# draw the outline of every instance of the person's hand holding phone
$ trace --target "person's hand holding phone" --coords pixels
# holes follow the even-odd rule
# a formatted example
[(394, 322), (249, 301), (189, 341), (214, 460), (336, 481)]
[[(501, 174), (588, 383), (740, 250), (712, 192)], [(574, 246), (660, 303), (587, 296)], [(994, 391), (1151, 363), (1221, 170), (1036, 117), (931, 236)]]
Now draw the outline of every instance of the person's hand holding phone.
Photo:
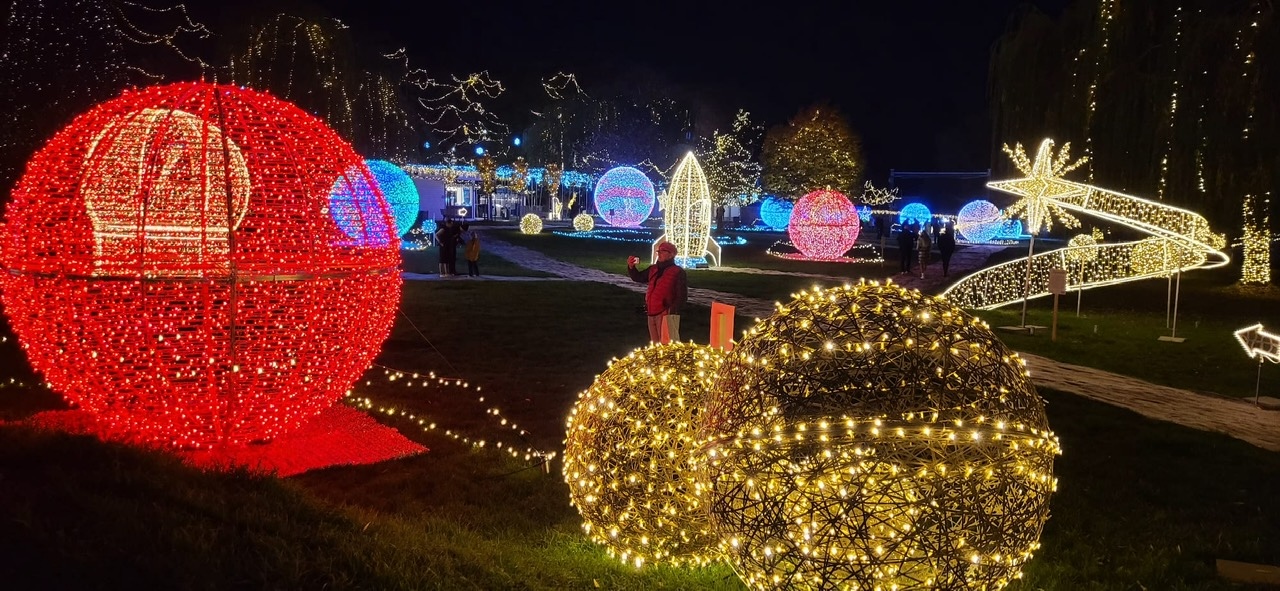
[(627, 260), (628, 267), (633, 267), (637, 265), (639, 260), (637, 256), (629, 256)]

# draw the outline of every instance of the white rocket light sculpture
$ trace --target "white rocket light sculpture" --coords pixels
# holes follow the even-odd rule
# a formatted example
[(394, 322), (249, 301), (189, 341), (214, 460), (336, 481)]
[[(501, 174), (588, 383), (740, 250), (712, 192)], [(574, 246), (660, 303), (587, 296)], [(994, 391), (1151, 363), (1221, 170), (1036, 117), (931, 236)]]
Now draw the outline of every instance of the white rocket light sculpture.
[(712, 203), (709, 188), (704, 172), (691, 151), (686, 155), (673, 174), (668, 189), (659, 199), (659, 206), (664, 212), (664, 233), (652, 246), (652, 260), (657, 261), (657, 246), (663, 242), (670, 242), (677, 246), (677, 259), (685, 261), (705, 256), (710, 266), (719, 266), (721, 262), (721, 249), (711, 236)]

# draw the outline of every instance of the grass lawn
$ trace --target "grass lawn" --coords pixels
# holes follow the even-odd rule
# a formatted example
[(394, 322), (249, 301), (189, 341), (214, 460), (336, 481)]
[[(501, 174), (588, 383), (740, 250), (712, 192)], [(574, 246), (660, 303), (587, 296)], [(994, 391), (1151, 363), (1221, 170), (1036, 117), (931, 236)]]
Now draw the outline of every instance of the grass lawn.
[[(830, 276), (837, 279), (826, 279), (777, 275), (756, 275), (708, 270), (689, 270), (689, 286), (739, 294), (772, 301), (784, 301), (797, 291), (817, 285), (827, 287), (862, 278), (882, 278), (891, 276), (896, 269), (896, 262), (847, 264), (788, 260), (769, 255), (764, 251), (777, 241), (786, 237), (784, 233), (742, 232), (728, 235), (740, 235), (749, 242), (745, 245), (722, 245), (723, 265), (732, 268), (752, 268)], [(547, 231), (537, 235), (525, 235), (513, 230), (497, 230), (496, 235), (505, 241), (539, 251), (548, 256), (585, 267), (621, 274), (625, 272), (627, 255), (636, 255), (643, 261), (649, 257), (650, 244), (609, 240), (576, 238), (553, 234)], [(660, 232), (654, 228), (652, 234), (655, 238)]]
[[(1077, 293), (1059, 298), (1058, 342), (1051, 341), (1048, 334), (999, 333), (1014, 350), (1032, 352), (1061, 361), (1138, 377), (1155, 383), (1234, 397), (1253, 397), (1258, 373), (1257, 361), (1249, 358), (1233, 336), (1234, 331), (1260, 322), (1272, 332), (1280, 328), (1280, 288), (1242, 288), (1232, 284), (1239, 272), (1227, 269), (1187, 273), (1181, 283), (1176, 335), (1187, 339), (1182, 344), (1156, 340), (1172, 331), (1166, 327), (1167, 280), (1157, 279), (1118, 285), (1083, 292), (1082, 317), (1075, 314)], [(1015, 304), (996, 310), (978, 312), (991, 326), (1018, 325), (1021, 321), (1021, 305)], [(1026, 322), (1044, 326), (1052, 325), (1052, 297), (1031, 301)], [(1269, 363), (1261, 368), (1261, 394), (1280, 397), (1280, 367)]]
[[(653, 589), (742, 589), (727, 566), (696, 570), (649, 568), (640, 571), (615, 563), (582, 536), (556, 461), (550, 472), (490, 450), (473, 450), (437, 432), (424, 433), (401, 418), (380, 418), (432, 448), (426, 455), (377, 465), (327, 469), (284, 480), (238, 473), (213, 475), (186, 468), (162, 453), (100, 443), (93, 439), (0, 427), (0, 534), (8, 549), (0, 555), (0, 576), (8, 588)], [(1055, 467), (1060, 483), (1040, 551), (1016, 589), (1241, 589), (1213, 577), (1214, 557), (1280, 565), (1280, 506), (1272, 499), (1280, 479), (1280, 456), (1219, 435), (1147, 420), (1133, 413), (1058, 392), (1041, 392), (1048, 399), (1050, 420), (1066, 451)], [(628, 311), (638, 303), (636, 294), (607, 285), (565, 282), (407, 282), (402, 314), (378, 362), (387, 366), (465, 379), (484, 388), (483, 404), (468, 390), (447, 387), (407, 388), (372, 369), (356, 393), (409, 410), (475, 438), (558, 450), (570, 405), (612, 356), (622, 355), (646, 341), (643, 318)], [(0, 408), (12, 419), (59, 403), (44, 389), (0, 388)], [(708, 311), (694, 308), (684, 316), (685, 334), (705, 343)], [(21, 369), (21, 355), (13, 339), (0, 344), (0, 367)], [(518, 438), (484, 412), (494, 406), (531, 433)]]

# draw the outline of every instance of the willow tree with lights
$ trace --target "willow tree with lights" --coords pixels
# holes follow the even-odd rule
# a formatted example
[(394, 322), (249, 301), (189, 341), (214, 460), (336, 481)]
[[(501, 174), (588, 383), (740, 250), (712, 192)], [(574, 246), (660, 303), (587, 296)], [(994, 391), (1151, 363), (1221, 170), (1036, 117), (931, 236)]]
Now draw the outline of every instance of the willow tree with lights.
[(771, 128), (764, 140), (761, 159), (763, 167), (761, 180), (766, 191), (795, 200), (813, 190), (830, 188), (845, 194), (857, 194), (864, 168), (861, 140), (838, 111), (828, 105), (816, 105), (804, 109), (786, 124)]
[(1132, 194), (1153, 195), (1160, 201), (1204, 214), (1215, 227), (1235, 227), (1243, 245), (1242, 283), (1263, 284), (1270, 282), (1270, 243), (1277, 228), (1270, 211), (1270, 197), (1280, 189), (1280, 114), (1271, 106), (1280, 102), (1280, 6), (1267, 0), (1212, 1), (1208, 0), (1086, 0), (1074, 3), (1056, 21), (1030, 8), (1021, 13), (993, 51), (990, 71), (995, 148), (1005, 139), (1052, 136), (1079, 146), (1091, 162), (1082, 172), (1088, 182)]

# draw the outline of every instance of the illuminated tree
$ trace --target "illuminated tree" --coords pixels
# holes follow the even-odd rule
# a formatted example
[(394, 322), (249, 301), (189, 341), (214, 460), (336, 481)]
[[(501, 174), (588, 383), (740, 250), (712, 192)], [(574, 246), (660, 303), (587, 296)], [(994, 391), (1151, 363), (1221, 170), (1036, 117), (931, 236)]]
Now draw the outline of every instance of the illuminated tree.
[(517, 193), (523, 193), (527, 187), (528, 183), (528, 165), (524, 157), (517, 157), (513, 164), (513, 172), (510, 178), (509, 185), (511, 189)]
[(5, 3), (8, 11), (0, 26), (0, 113), (0, 195), (7, 196), (28, 158), (57, 130), (68, 123), (74, 115), (117, 95), (121, 89), (134, 85), (152, 84), (165, 78), (160, 71), (172, 74), (199, 75), (201, 60), (189, 54), (191, 42), (211, 36), (205, 26), (189, 19), (186, 8), (180, 5), (167, 10), (150, 9), (134, 3), (109, 0), (71, 0), (48, 2), (41, 0), (11, 0)]
[(864, 168), (860, 137), (852, 131), (844, 117), (833, 108), (825, 105), (816, 105), (804, 109), (788, 123), (771, 129), (764, 139), (761, 158), (763, 165), (762, 181), (766, 191), (794, 199), (813, 190), (828, 188), (847, 194), (857, 194)]
[(712, 201), (716, 208), (716, 220), (722, 223), (724, 207), (731, 205), (742, 206), (756, 201), (760, 196), (760, 183), (761, 167), (754, 154), (761, 140), (761, 127), (751, 122), (746, 110), (739, 110), (729, 132), (723, 133), (717, 129), (711, 137), (701, 139), (699, 154), (710, 188)]
[(475, 165), (480, 178), (480, 189), (483, 194), (488, 195), (492, 195), (497, 185), (497, 166), (493, 159), (490, 155), (487, 154), (477, 159)]

